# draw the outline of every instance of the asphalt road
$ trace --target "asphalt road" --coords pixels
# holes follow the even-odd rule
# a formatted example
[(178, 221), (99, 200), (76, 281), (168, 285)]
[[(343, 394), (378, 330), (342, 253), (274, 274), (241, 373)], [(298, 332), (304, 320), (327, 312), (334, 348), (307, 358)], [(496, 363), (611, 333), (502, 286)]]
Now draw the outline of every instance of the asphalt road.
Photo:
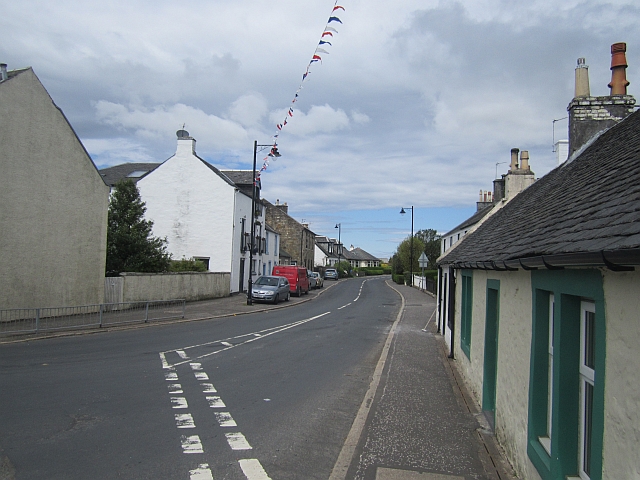
[(328, 479), (365, 394), (385, 340), (400, 307), (400, 297), (379, 278), (342, 281), (311, 302), (286, 308), (248, 315), (138, 329), (0, 345), (0, 479), (230, 479)]

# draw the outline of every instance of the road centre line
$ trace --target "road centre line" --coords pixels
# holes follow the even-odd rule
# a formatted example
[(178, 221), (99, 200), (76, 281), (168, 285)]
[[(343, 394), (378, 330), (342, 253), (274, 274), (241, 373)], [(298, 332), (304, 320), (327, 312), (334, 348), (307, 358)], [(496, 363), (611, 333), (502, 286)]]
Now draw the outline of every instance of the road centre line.
[(350, 304), (351, 306), (351, 302), (338, 308), (337, 310), (340, 310), (345, 308), (349, 306)]
[(241, 450), (251, 450), (252, 448), (242, 433), (238, 432), (233, 433), (226, 433), (225, 436), (232, 450), (236, 451)]
[(248, 480), (271, 480), (269, 476), (267, 475), (259, 461), (256, 459), (244, 459), (239, 461), (240, 466), (247, 479)]
[[(302, 320), (297, 321), (286, 325), (263, 330), (258, 332), (240, 335), (241, 336), (233, 337), (223, 340), (218, 340), (181, 348), (181, 351), (209, 346), (216, 344), (229, 345), (224, 348), (195, 357), (198, 360), (204, 358), (250, 343), (304, 324), (330, 314), (332, 312), (327, 312)], [(167, 362), (166, 354), (176, 352), (179, 350), (169, 350), (159, 353), (164, 369), (171, 369), (183, 364), (189, 363), (189, 360), (185, 360), (172, 365)], [(252, 337), (244, 341), (234, 344), (227, 341), (234, 340), (247, 337)], [(202, 372), (196, 372), (196, 378), (200, 379), (197, 374)]]
[(205, 463), (206, 464), (201, 464), (195, 469), (190, 471), (190, 480), (213, 480), (213, 477), (209, 468), (209, 465)]
[(183, 453), (188, 454), (204, 453), (204, 452), (200, 438), (198, 435), (194, 435), (190, 436), (182, 435), (181, 438), (181, 442), (183, 450)]

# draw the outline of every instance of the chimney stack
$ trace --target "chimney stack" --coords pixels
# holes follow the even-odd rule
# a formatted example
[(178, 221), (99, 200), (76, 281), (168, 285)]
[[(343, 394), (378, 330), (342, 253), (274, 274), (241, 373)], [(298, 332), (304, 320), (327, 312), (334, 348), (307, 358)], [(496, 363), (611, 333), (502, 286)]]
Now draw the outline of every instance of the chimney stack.
[(627, 94), (626, 87), (630, 84), (626, 79), (626, 43), (616, 43), (611, 46), (611, 61), (612, 79), (608, 86), (611, 90), (610, 95), (594, 97), (589, 92), (587, 68), (582, 58), (578, 59), (578, 66), (576, 70), (576, 95), (572, 100), (567, 108), (569, 115), (569, 137), (568, 154), (569, 158), (602, 132), (621, 121), (633, 112), (636, 101), (634, 97)]
[(630, 83), (626, 78), (626, 72), (627, 64), (625, 52), (626, 52), (626, 43), (616, 43), (611, 46), (611, 64), (612, 78), (608, 86), (611, 90), (609, 95), (627, 95), (627, 87)]
[(8, 79), (7, 66), (7, 64), (5, 63), (0, 63), (0, 82), (2, 82)]
[(575, 93), (574, 97), (590, 97), (590, 89), (589, 80), (588, 67), (585, 63), (585, 58), (578, 58), (577, 62), (577, 66), (575, 70)]

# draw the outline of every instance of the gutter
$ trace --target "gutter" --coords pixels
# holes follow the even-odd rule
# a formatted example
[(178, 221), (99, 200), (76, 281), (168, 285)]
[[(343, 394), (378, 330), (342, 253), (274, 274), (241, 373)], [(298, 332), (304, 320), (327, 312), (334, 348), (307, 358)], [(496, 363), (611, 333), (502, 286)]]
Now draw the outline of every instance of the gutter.
[(440, 264), (450, 266), (456, 269), (472, 269), (506, 271), (547, 269), (548, 270), (558, 270), (570, 267), (603, 267), (615, 272), (626, 271), (634, 271), (636, 266), (640, 266), (640, 248), (616, 250), (604, 250), (592, 252), (582, 252), (519, 257), (506, 260), (474, 261), (458, 261)]

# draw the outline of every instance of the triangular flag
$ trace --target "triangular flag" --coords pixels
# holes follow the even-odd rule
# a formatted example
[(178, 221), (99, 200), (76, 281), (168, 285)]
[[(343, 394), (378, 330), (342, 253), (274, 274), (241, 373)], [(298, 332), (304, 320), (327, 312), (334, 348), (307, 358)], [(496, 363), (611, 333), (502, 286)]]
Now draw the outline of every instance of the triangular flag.
[(328, 23), (330, 23), (334, 21), (336, 21), (342, 24), (342, 21), (337, 17), (332, 16), (332, 17), (329, 18)]

